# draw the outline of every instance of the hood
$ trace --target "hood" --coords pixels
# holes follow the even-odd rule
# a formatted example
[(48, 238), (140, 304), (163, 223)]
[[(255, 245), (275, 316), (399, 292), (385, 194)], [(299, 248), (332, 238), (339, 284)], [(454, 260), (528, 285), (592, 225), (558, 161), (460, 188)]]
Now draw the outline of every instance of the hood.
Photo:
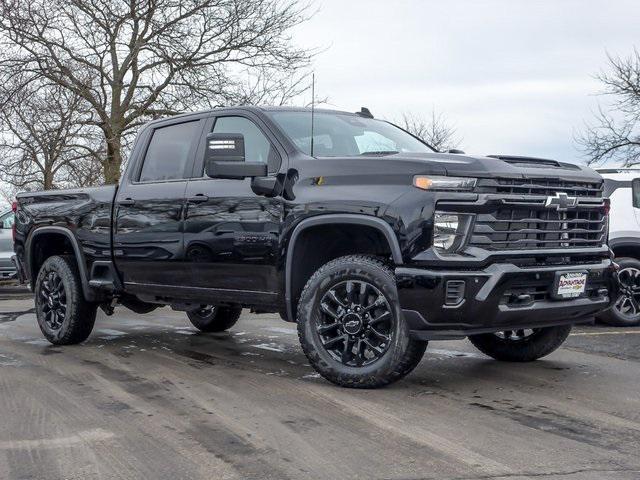
[(539, 158), (500, 155), (480, 156), (441, 153), (425, 154), (398, 154), (381, 157), (390, 160), (400, 160), (400, 163), (413, 162), (424, 164), (425, 170), (430, 170), (435, 167), (444, 171), (446, 175), (483, 178), (558, 178), (570, 181), (592, 182), (597, 183), (602, 182), (602, 177), (594, 170), (584, 165), (580, 165)]

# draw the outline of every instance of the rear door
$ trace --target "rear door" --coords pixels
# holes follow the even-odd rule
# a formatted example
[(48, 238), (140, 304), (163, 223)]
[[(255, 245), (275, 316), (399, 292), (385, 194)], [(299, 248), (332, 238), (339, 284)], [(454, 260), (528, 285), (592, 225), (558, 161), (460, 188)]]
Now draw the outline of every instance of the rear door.
[(185, 254), (192, 273), (183, 279), (186, 285), (207, 291), (210, 299), (262, 304), (276, 301), (278, 289), (279, 241), (284, 213), (284, 199), (279, 196), (270, 198), (256, 194), (252, 189), (250, 177), (242, 180), (214, 179), (205, 176), (203, 159), (204, 141), (208, 132), (234, 134), (242, 134), (245, 142), (245, 161), (262, 162), (269, 164), (269, 175), (274, 176), (280, 171), (286, 170), (285, 153), (275, 137), (258, 117), (242, 111), (211, 117), (205, 129), (196, 159), (194, 177), (187, 186), (187, 203), (185, 221)]
[(187, 179), (192, 170), (194, 156), (204, 123), (201, 118), (163, 123), (145, 132), (142, 148), (137, 152), (138, 160), (126, 174), (116, 197), (114, 216), (114, 256), (117, 268), (121, 273), (128, 290), (134, 293), (169, 295), (180, 284), (179, 279), (185, 267), (183, 232), (185, 199)]

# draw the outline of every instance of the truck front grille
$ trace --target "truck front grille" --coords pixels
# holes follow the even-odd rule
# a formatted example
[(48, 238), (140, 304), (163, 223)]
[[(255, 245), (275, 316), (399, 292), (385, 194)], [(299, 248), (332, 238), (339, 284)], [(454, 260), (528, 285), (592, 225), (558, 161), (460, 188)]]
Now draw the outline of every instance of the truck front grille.
[(602, 208), (590, 208), (561, 211), (545, 208), (530, 208), (505, 205), (490, 213), (477, 213), (469, 245), (491, 250), (544, 249), (597, 247), (605, 243), (607, 230), (606, 215)]
[(476, 191), (480, 193), (493, 193), (510, 195), (514, 194), (519, 195), (530, 195), (545, 196), (554, 195), (559, 192), (563, 192), (569, 195), (579, 197), (601, 197), (603, 188), (602, 183), (582, 182), (575, 182), (557, 179), (518, 179), (501, 178), (497, 179), (479, 179)]

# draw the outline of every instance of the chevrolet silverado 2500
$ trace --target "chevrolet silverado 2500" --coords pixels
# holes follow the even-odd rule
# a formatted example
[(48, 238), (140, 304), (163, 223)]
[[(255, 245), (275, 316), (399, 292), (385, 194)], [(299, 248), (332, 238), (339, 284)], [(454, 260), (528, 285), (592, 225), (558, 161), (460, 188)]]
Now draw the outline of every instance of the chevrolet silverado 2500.
[(235, 324), (243, 307), (258, 312), (279, 312), (285, 321), (296, 322), (302, 347), (312, 366), (325, 378), (344, 387), (377, 387), (406, 376), (420, 361), (430, 340), (468, 338), (479, 350), (500, 361), (533, 361), (559, 348), (573, 325), (609, 307), (616, 276), (607, 243), (607, 201), (602, 198), (602, 177), (587, 167), (557, 161), (505, 156), (481, 157), (436, 152), (418, 138), (387, 122), (374, 119), (366, 108), (356, 114), (324, 110), (303, 109), (244, 107), (221, 109), (153, 121), (140, 130), (120, 185), (22, 194), (17, 197), (14, 256), (22, 279), (34, 288), (37, 319), (44, 336), (55, 345), (85, 341), (92, 329), (98, 307), (110, 314), (117, 303), (143, 314), (163, 305), (185, 312), (194, 326), (203, 331), (224, 331)]

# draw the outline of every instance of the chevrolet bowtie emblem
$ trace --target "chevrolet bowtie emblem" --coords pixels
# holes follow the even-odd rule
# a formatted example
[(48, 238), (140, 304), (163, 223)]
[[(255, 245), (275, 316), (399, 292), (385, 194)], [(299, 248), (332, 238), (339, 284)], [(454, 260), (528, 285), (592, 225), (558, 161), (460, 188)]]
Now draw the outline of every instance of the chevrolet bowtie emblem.
[(559, 211), (564, 211), (571, 207), (575, 207), (577, 205), (578, 201), (577, 197), (568, 196), (566, 192), (558, 192), (553, 196), (549, 196), (546, 198), (545, 207), (555, 209)]

